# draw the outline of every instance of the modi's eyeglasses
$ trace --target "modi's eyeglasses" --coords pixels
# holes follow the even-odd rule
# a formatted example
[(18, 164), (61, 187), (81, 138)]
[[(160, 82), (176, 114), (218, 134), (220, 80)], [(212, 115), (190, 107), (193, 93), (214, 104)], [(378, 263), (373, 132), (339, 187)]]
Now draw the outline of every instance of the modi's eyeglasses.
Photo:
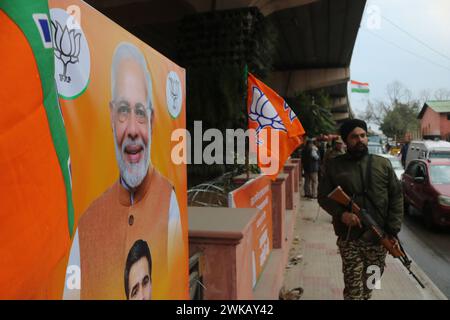
[(134, 108), (131, 107), (128, 102), (124, 101), (121, 101), (117, 103), (111, 102), (114, 107), (114, 112), (120, 122), (124, 122), (128, 120), (132, 111), (133, 108), (134, 110), (134, 114), (136, 118), (137, 122), (142, 124), (147, 122), (148, 120), (148, 111), (146, 107), (142, 104), (141, 103), (137, 103), (134, 107)]

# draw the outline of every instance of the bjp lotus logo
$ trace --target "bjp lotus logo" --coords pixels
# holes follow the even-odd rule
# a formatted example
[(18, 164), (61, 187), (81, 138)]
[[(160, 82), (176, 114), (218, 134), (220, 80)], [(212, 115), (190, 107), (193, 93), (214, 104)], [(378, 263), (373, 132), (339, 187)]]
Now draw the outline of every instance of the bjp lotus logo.
[(175, 108), (177, 100), (179, 97), (178, 89), (179, 87), (179, 82), (175, 79), (173, 79), (169, 77), (168, 79), (170, 84), (169, 86), (170, 96), (171, 97), (173, 102), (172, 104), (172, 108)]
[(264, 128), (269, 127), (275, 130), (287, 132), (286, 128), (282, 120), (274, 107), (267, 97), (258, 87), (254, 86), (252, 96), (252, 101), (249, 112), (249, 119), (257, 123), (256, 133), (257, 137), (256, 144), (260, 145), (264, 144), (264, 140), (259, 138), (259, 134)]
[(173, 71), (170, 71), (167, 76), (166, 85), (166, 97), (168, 112), (174, 119), (178, 117), (181, 112), (182, 106), (182, 91), (181, 82), (179, 77), (177, 73)]
[(275, 130), (286, 131), (285, 125), (272, 104), (264, 93), (257, 87), (253, 87), (252, 103), (250, 107), (249, 116), (250, 119), (258, 123), (258, 127), (256, 129), (257, 134), (266, 127), (270, 127)]
[(57, 84), (58, 94), (65, 99), (73, 99), (77, 97), (85, 91), (89, 82), (90, 68), (90, 54), (88, 44), (85, 35), (81, 26), (67, 11), (59, 8), (54, 8), (50, 10), (51, 15), (52, 35), (54, 53), (55, 59), (55, 80)]
[(79, 61), (81, 33), (77, 33), (75, 29), (69, 30), (66, 24), (63, 28), (57, 20), (55, 24), (52, 20), (52, 23), (54, 32), (53, 36), (54, 42), (54, 53), (56, 58), (60, 60), (63, 64), (63, 74), (59, 75), (61, 80), (70, 83), (71, 79), (70, 76), (67, 76), (67, 68), (68, 64), (75, 64)]

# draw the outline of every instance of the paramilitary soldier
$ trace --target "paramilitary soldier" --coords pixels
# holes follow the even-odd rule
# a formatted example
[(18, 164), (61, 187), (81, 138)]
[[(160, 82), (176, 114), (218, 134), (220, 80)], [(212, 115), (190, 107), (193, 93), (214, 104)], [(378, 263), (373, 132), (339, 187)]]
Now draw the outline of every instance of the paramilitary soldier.
[(348, 194), (359, 207), (367, 209), (369, 214), (387, 234), (390, 238), (395, 238), (401, 227), (403, 216), (403, 199), (399, 182), (389, 160), (380, 156), (368, 154), (368, 148), (367, 125), (363, 120), (353, 119), (345, 122), (340, 128), (341, 137), (347, 145), (347, 153), (330, 160), (328, 164), (326, 173), (321, 180), (319, 185), (318, 200), (320, 205), (332, 216), (333, 224), (342, 261), (345, 286), (343, 294), (345, 299), (370, 299), (374, 287), (373, 274), (383, 275), (387, 250), (377, 241), (372, 232), (364, 227), (357, 215), (350, 212), (348, 208), (343, 207), (326, 196), (339, 185)]

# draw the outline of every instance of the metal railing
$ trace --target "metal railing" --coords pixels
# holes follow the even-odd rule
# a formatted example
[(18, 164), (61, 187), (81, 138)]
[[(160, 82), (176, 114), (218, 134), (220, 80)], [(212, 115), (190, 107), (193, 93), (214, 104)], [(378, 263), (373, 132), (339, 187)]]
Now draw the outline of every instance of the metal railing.
[(203, 282), (204, 256), (202, 252), (198, 252), (194, 254), (189, 258), (189, 277), (190, 299), (193, 300), (203, 300), (203, 292), (205, 289), (205, 285), (204, 287)]

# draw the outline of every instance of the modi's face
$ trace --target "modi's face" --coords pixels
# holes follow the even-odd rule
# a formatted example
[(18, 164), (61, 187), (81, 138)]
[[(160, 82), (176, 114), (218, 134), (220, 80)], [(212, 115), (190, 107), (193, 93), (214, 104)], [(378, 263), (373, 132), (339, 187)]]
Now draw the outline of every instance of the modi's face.
[(111, 118), (113, 126), (116, 154), (117, 159), (121, 176), (129, 187), (134, 188), (140, 185), (147, 173), (150, 162), (151, 132), (150, 110), (148, 109), (147, 98), (148, 91), (144, 73), (140, 66), (134, 61), (129, 59), (121, 61), (117, 69), (115, 89), (115, 95), (111, 104)]
[(151, 278), (150, 279), (149, 265), (148, 261), (146, 257), (142, 257), (131, 266), (129, 274), (129, 300), (151, 300), (152, 291)]

